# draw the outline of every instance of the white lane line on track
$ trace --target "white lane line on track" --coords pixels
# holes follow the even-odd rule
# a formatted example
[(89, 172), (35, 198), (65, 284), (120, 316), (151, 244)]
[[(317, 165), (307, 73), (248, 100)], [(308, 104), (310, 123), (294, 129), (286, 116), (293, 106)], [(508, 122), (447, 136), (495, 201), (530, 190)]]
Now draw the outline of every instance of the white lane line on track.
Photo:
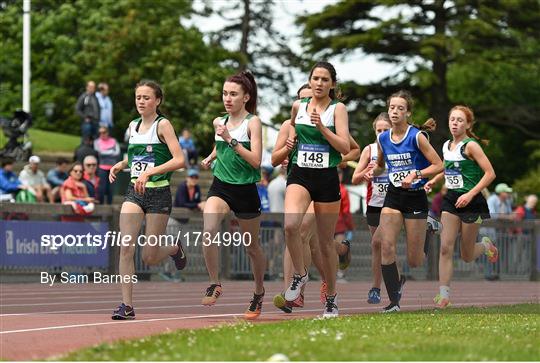
[[(86, 309), (76, 310), (46, 311), (26, 313), (12, 313), (0, 314), (0, 317), (21, 316), (43, 315), (47, 314), (72, 313), (96, 312), (103, 311), (112, 311), (112, 308), (106, 308), (101, 309)], [(137, 307), (137, 311), (174, 308), (208, 308), (199, 303), (194, 305), (173, 305), (141, 307)], [(215, 306), (216, 308), (232, 306), (246, 305), (246, 303), (227, 303), (223, 304), (221, 303)], [(340, 299), (340, 302), (358, 302), (358, 299)], [(307, 300), (306, 298), (305, 303), (319, 303), (319, 300)], [(223, 301), (224, 297), (221, 297), (219, 301)]]
[[(64, 295), (68, 296), (79, 295), (99, 295), (112, 294), (120, 291), (118, 287), (89, 291), (79, 290), (79, 289), (70, 291), (45, 291), (30, 293), (5, 293), (0, 290), (0, 295), (3, 299), (26, 298), (30, 298), (42, 299), (57, 295)], [(177, 292), (182, 292), (183, 290), (190, 289), (186, 294), (190, 294), (195, 295), (204, 293), (206, 289), (206, 285), (200, 287), (200, 291), (196, 292), (186, 286), (178, 284), (174, 286)], [(163, 290), (154, 290), (146, 289), (145, 286), (141, 286), (140, 289), (142, 294), (163, 294), (171, 293), (171, 288)], [(136, 283), (137, 288), (139, 289), (139, 287)]]
[[(48, 314), (71, 313), (75, 313), (96, 312), (107, 311), (111, 312), (114, 308), (108, 308), (106, 309), (100, 309), (78, 310), (49, 311), (42, 312), (24, 313), (0, 314), (0, 317), (21, 316), (37, 315)], [(191, 308), (195, 307), (200, 308), (206, 308), (201, 304), (197, 304), (195, 305), (171, 305), (152, 307), (137, 307), (137, 311), (152, 310), (158, 309), (181, 308)], [(226, 304), (219, 304), (219, 306), (231, 306), (246, 305), (246, 303), (230, 303)]]
[[(13, 304), (1, 304), (0, 308), (11, 307), (37, 306), (67, 305), (84, 304), (113, 303), (119, 303), (121, 298), (118, 293), (116, 300), (94, 300), (88, 301), (66, 302), (53, 302), (47, 303)], [(179, 297), (165, 299), (161, 298), (157, 299), (144, 299), (136, 300), (139, 302), (144, 302), (167, 301), (176, 301), (184, 299), (182, 296), (177, 296)], [(219, 299), (232, 299), (237, 298), (241, 296), (246, 296), (246, 293), (230, 293), (225, 296)], [(198, 294), (200, 298), (204, 294)]]
[[(115, 291), (117, 287), (111, 287), (112, 284), (99, 284), (91, 282), (87, 284), (63, 284), (57, 281), (52, 288), (46, 284), (34, 284), (35, 287), (30, 289), (26, 288), (14, 289), (10, 287), (6, 289), (6, 283), (0, 283), (0, 292), (3, 295), (18, 295), (25, 294), (29, 295), (42, 294), (48, 294), (52, 293), (57, 294), (62, 294), (78, 292), (87, 294)], [(172, 283), (160, 281), (155, 281), (151, 282), (145, 281), (136, 283), (148, 292), (163, 292), (170, 291), (170, 287), (176, 287), (181, 286), (187, 288), (199, 287), (201, 288), (207, 288), (206, 282), (200, 282), (196, 283), (192, 282), (176, 282)], [(226, 288), (232, 285), (243, 287), (253, 286), (253, 283), (249, 284), (245, 283), (236, 284), (236, 280), (231, 283), (221, 283)], [(269, 281), (270, 285), (275, 282)], [(280, 287), (282, 284), (280, 281)]]
[[(0, 335), (14, 334), (19, 333), (64, 329), (107, 325), (122, 324), (124, 325), (129, 324), (136, 324), (160, 321), (166, 321), (187, 320), (211, 318), (236, 317), (243, 316), (243, 313), (230, 313), (228, 314), (216, 314), (192, 316), (161, 318), (157, 318), (138, 320), (116, 321), (97, 323), (77, 324), (71, 325), (55, 326), (5, 331), (0, 332)], [(375, 309), (375, 307), (354, 307), (352, 308), (343, 308), (340, 310), (351, 311), (358, 311)], [(456, 307), (461, 306), (465, 306), (469, 307), (478, 306), (497, 305), (496, 303), (490, 304), (483, 303), (485, 304), (452, 304)], [(413, 308), (423, 308), (423, 305), (403, 305), (402, 308), (406, 309)], [(308, 310), (304, 310), (301, 312), (320, 312), (322, 309), (309, 309)], [(270, 312), (263, 315), (272, 315), (283, 314), (282, 312)], [(517, 300), (511, 303), (518, 303), (522, 302)], [(304, 318), (309, 318), (309, 316), (298, 316)]]
[[(113, 304), (118, 303), (118, 299), (105, 301), (101, 300), (82, 301), (70, 302), (37, 303), (29, 304), (5, 304), (0, 305), (0, 308), (11, 307), (34, 306), (43, 306), (64, 305), (79, 304), (77, 305), (109, 303)], [(106, 311), (110, 310), (109, 308), (105, 309), (92, 309), (66, 310), (54, 311), (56, 310), (21, 313), (10, 313), (0, 314), (0, 317), (7, 316), (29, 315), (38, 314), (79, 312)], [(507, 300), (515, 298), (515, 296), (501, 295), (499, 296), (478, 294), (478, 295), (457, 296), (453, 297), (453, 301), (466, 300), (485, 300), (486, 298), (500, 300)], [(189, 300), (192, 298), (184, 298), (182, 295), (176, 298), (166, 299), (138, 299), (137, 303), (153, 302), (160, 301), (172, 301), (179, 302), (183, 300)], [(220, 301), (237, 299), (239, 297), (244, 297), (246, 293), (230, 293), (225, 296), (221, 296)], [(416, 295), (404, 297), (404, 301), (426, 298), (431, 302), (431, 297), (421, 294), (414, 294)], [(530, 299), (530, 301), (538, 301), (538, 296), (526, 295), (520, 297), (526, 299)], [(196, 305), (174, 305), (170, 307), (190, 307), (203, 306), (200, 304)], [(306, 294), (308, 298), (313, 298), (318, 297), (318, 294)], [(345, 300), (339, 300), (342, 301), (361, 301), (360, 297), (355, 299)], [(309, 300), (309, 302), (314, 302), (319, 300)]]
[[(84, 296), (73, 293), (68, 296), (57, 296), (28, 298), (26, 297), (14, 297), (6, 298), (0, 294), (0, 306), (22, 306), (19, 304), (3, 304), (4, 302), (13, 301), (36, 301), (43, 300), (47, 301), (56, 300), (70, 300), (93, 299), (100, 299), (92, 301), (101, 301), (105, 298), (118, 298), (121, 293), (119, 288), (118, 291), (110, 292), (106, 294), (95, 294), (95, 296)], [(169, 297), (173, 298), (174, 297), (182, 298), (186, 297), (191, 298), (202, 298), (204, 295), (204, 290), (199, 292), (185, 293), (181, 291), (156, 293), (142, 292), (136, 292), (136, 295), (140, 297), (159, 297), (164, 298)], [(245, 295), (247, 293), (241, 291), (237, 292), (231, 292), (227, 293), (227, 296)], [(46, 305), (46, 303), (42, 304), (35, 303), (39, 305)]]

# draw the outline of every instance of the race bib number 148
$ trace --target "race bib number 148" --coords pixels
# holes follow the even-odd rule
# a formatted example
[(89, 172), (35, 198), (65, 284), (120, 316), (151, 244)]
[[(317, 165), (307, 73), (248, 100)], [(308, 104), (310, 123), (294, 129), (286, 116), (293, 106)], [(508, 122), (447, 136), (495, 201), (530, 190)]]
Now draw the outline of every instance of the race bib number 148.
[(299, 144), (298, 146), (297, 165), (304, 168), (329, 168), (329, 145), (307, 144)]

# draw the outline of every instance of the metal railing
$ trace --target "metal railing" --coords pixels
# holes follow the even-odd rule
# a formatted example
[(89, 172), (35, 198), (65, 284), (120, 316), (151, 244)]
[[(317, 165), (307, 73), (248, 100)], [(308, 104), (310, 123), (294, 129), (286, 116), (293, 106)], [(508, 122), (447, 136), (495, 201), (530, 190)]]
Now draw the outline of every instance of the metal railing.
[[(500, 251), (500, 260), (495, 264), (489, 264), (483, 256), (471, 263), (465, 263), (460, 258), (459, 241), (456, 242), (454, 258), (454, 279), (477, 279), (494, 276), (507, 280), (538, 280), (538, 258), (537, 253), (540, 242), (540, 220), (519, 222), (496, 220), (488, 220), (481, 228), (480, 235), (487, 235), (495, 241)], [(203, 232), (202, 213), (174, 207), (166, 233), (177, 237), (180, 231), (188, 258), (188, 265), (180, 274), (183, 278), (194, 279), (208, 278), (201, 244), (196, 246), (192, 243), (187, 247), (184, 237), (186, 233)], [(282, 275), (284, 243), (284, 233), (282, 227), (283, 215), (275, 214), (263, 214), (260, 232), (260, 241), (267, 259), (267, 278), (280, 278)], [(352, 263), (345, 273), (346, 279), (357, 280), (371, 279), (371, 237), (366, 225), (364, 217), (355, 215), (354, 220), (357, 227), (354, 232), (352, 244)], [(397, 246), (398, 260), (402, 272), (416, 279), (437, 279), (438, 272), (439, 236), (435, 235), (431, 243), (430, 254), (422, 267), (412, 269), (408, 267), (406, 261), (406, 246), (402, 232)], [(220, 247), (221, 258), (220, 273), (224, 278), (251, 278), (251, 267), (245, 247)], [(2, 212), (27, 214), (30, 220), (56, 220), (61, 215), (72, 214), (71, 207), (62, 205), (1, 203)], [(140, 249), (138, 247), (135, 258), (136, 273), (150, 275), (175, 272), (174, 265), (168, 260), (160, 266), (150, 267), (143, 263)], [(119, 206), (98, 206), (90, 220), (108, 221), (112, 231), (118, 230)], [(68, 266), (42, 267), (16, 267), (1, 265), (0, 272), (12, 274), (35, 273), (42, 271), (57, 272), (63, 270), (68, 270)], [(119, 249), (114, 247), (110, 249), (108, 272), (113, 273), (117, 272)], [(238, 225), (232, 216), (227, 216), (222, 223), (222, 232), (231, 232), (238, 231)], [(93, 271), (91, 266), (69, 270), (82, 273)]]

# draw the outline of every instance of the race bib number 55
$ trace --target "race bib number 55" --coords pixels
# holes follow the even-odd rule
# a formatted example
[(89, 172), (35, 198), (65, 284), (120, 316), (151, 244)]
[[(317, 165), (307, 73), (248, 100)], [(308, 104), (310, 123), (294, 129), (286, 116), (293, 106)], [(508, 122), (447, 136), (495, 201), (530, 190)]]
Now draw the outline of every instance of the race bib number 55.
[(462, 174), (457, 170), (451, 169), (445, 169), (445, 184), (448, 189), (458, 189), (463, 188), (464, 185), (463, 178)]
[(144, 172), (149, 169), (154, 167), (155, 163), (155, 158), (151, 155), (137, 155), (132, 158), (131, 173), (131, 177), (136, 178), (140, 176)]
[(309, 168), (329, 168), (329, 145), (307, 144), (299, 144), (298, 148), (297, 163), (298, 167)]

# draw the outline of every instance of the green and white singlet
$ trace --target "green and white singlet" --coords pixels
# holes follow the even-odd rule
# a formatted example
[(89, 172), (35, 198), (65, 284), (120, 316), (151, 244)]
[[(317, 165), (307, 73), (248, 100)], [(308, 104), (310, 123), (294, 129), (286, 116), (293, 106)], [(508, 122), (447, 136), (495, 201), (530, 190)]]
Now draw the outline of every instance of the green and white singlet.
[[(132, 182), (138, 178), (142, 173), (150, 168), (164, 164), (173, 158), (168, 146), (159, 139), (157, 131), (158, 124), (164, 117), (158, 116), (150, 128), (144, 134), (140, 134), (138, 130), (142, 121), (141, 117), (133, 121), (129, 124), (130, 134), (128, 150), (128, 166), (131, 171), (131, 178)], [(161, 187), (169, 185), (172, 172), (168, 172), (163, 174), (159, 174), (151, 176), (146, 184), (146, 187)]]
[[(301, 100), (299, 108), (295, 120), (295, 128), (297, 136), (297, 151), (290, 163), (295, 164), (302, 168), (321, 169), (335, 167), (341, 162), (342, 158), (340, 153), (334, 149), (322, 134), (311, 121), (307, 109), (311, 98), (306, 98)], [(338, 100), (332, 100), (329, 106), (320, 116), (323, 125), (335, 133), (335, 123), (334, 116), (335, 110)]]
[(465, 148), (467, 143), (472, 142), (479, 142), (473, 138), (467, 138), (458, 143), (452, 152), (449, 148), (451, 140), (446, 141), (443, 146), (443, 151), (445, 180), (445, 184), (448, 189), (451, 190), (462, 193), (466, 193), (475, 187), (484, 175), (484, 172), (476, 162), (467, 158), (465, 154)]
[[(215, 134), (215, 139), (217, 156), (216, 163), (213, 172), (214, 176), (223, 182), (231, 184), (243, 185), (256, 183), (260, 181), (261, 175), (260, 169), (252, 166), (245, 160), (219, 136)], [(249, 113), (244, 120), (236, 128), (227, 130), (231, 137), (235, 139), (247, 149), (251, 151), (251, 144), (249, 136), (249, 122), (253, 115)], [(221, 125), (225, 125), (230, 115), (226, 114), (219, 122)]]

